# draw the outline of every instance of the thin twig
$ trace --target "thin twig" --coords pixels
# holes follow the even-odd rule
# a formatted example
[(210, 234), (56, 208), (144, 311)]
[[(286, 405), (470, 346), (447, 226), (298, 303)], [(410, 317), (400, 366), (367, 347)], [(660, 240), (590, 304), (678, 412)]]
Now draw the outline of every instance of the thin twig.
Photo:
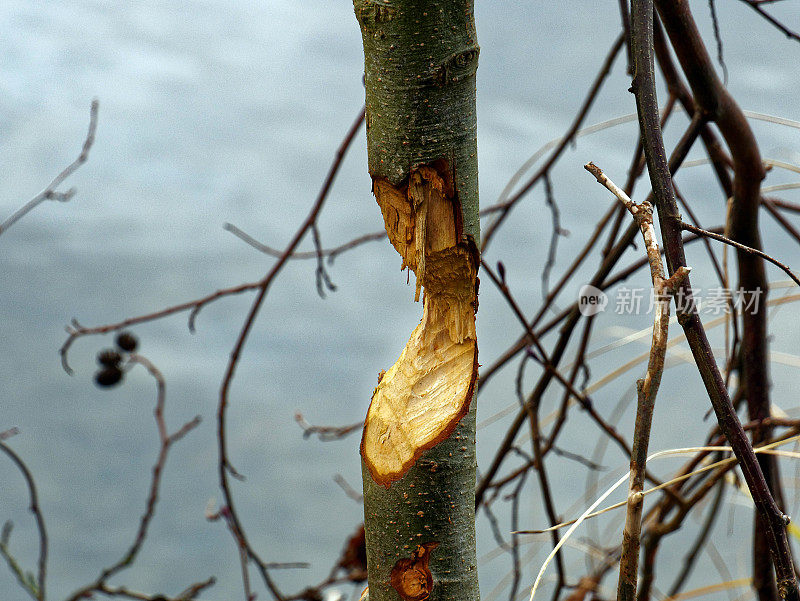
[[(369, 242), (385, 239), (387, 235), (384, 229), (383, 231), (370, 233), (356, 238), (348, 242), (333, 248), (311, 251), (293, 253), (291, 259), (317, 259), (319, 254), (327, 258), (331, 264), (338, 255)], [(223, 228), (236, 236), (246, 243), (259, 251), (279, 259), (282, 255), (284, 251), (273, 248), (257, 240), (233, 224), (225, 223)]]
[(766, 12), (760, 5), (767, 3), (765, 0), (740, 0), (749, 6), (754, 10), (762, 17), (783, 33), (787, 38), (796, 40), (796, 41), (800, 42), (800, 35), (787, 27), (778, 20)]
[(784, 272), (800, 287), (800, 279), (794, 274), (790, 268), (773, 257), (764, 252), (737, 242), (722, 235), (707, 231), (682, 221), (679, 226), (683, 229), (708, 238), (719, 241), (743, 251), (760, 257), (779, 267)]
[(6, 440), (18, 434), (20, 430), (16, 427), (12, 427), (2, 431), (0, 431), (0, 441)]
[(512, 557), (513, 573), (513, 578), (511, 587), (509, 593), (509, 601), (515, 601), (517, 594), (521, 578), (521, 572), (519, 552), (519, 541), (518, 536), (512, 532), (519, 529), (519, 505), (521, 493), (526, 477), (523, 473), (510, 497), (512, 502), (511, 513), (511, 548), (510, 552)]
[(207, 580), (195, 583), (186, 588), (183, 592), (174, 597), (170, 597), (160, 594), (155, 594), (151, 595), (131, 590), (125, 587), (114, 587), (104, 584), (95, 590), (109, 597), (117, 597), (135, 600), (136, 601), (190, 601), (194, 599), (203, 591), (216, 583), (216, 579), (212, 577)]
[(649, 203), (636, 204), (593, 163), (588, 163), (584, 168), (594, 175), (599, 182), (615, 195), (631, 214), (641, 230), (650, 266), (655, 302), (655, 313), (651, 348), (645, 378), (637, 381), (638, 401), (630, 465), (630, 479), (626, 518), (623, 537), (617, 597), (618, 601), (634, 601), (636, 594), (643, 500), (642, 494), (654, 405), (663, 371), (668, 336), (670, 297), (689, 273), (689, 268), (681, 266), (670, 279), (665, 278), (660, 252), (654, 229), (652, 207)]
[(568, 236), (568, 231), (561, 227), (560, 212), (554, 196), (551, 178), (549, 172), (544, 176), (545, 198), (546, 204), (551, 211), (552, 221), (552, 229), (550, 243), (548, 249), (547, 258), (542, 271), (542, 296), (547, 299), (548, 293), (550, 272), (555, 263), (558, 245), (558, 239), (562, 236)]
[(43, 601), (46, 597), (45, 591), (48, 550), (48, 537), (42, 512), (39, 505), (37, 489), (34, 479), (26, 464), (14, 450), (0, 440), (0, 448), (11, 460), (22, 474), (28, 488), (30, 500), (29, 509), (34, 516), (39, 536), (38, 572), (35, 584), (35, 590), (31, 585), (35, 583), (28, 583), (20, 570), (15, 569), (16, 565), (7, 549), (8, 539), (10, 535), (10, 522), (7, 522), (3, 529), (3, 533), (0, 550), (23, 587), (30, 594), (38, 601)]
[(68, 363), (68, 353), (71, 346), (76, 339), (85, 336), (103, 334), (124, 329), (137, 324), (157, 320), (178, 313), (190, 311), (188, 324), (190, 331), (194, 332), (195, 319), (200, 310), (208, 304), (224, 297), (239, 294), (258, 289), (262, 282), (258, 281), (221, 289), (202, 298), (171, 306), (161, 310), (123, 320), (119, 322), (93, 327), (86, 327), (82, 325), (74, 318), (66, 329), (68, 336), (59, 351), (61, 358), (62, 366), (67, 373), (72, 374), (72, 370)]
[(315, 426), (306, 421), (303, 415), (299, 411), (295, 415), (295, 420), (299, 426), (303, 429), (303, 437), (308, 438), (316, 434), (321, 442), (327, 442), (341, 439), (355, 432), (363, 430), (364, 420), (345, 426)]
[(719, 514), (719, 510), (723, 500), (726, 488), (724, 481), (721, 480), (717, 485), (717, 493), (712, 501), (702, 528), (696, 539), (692, 547), (687, 554), (680, 572), (670, 589), (669, 596), (672, 597), (678, 593), (689, 576), (702, 549), (707, 542), (715, 521)]
[(90, 120), (87, 134), (79, 156), (53, 179), (48, 186), (0, 224), (0, 236), (11, 226), (41, 203), (47, 200), (55, 200), (61, 202), (69, 202), (77, 191), (73, 188), (63, 192), (58, 191), (58, 187), (87, 161), (90, 149), (94, 145), (97, 124), (98, 106), (98, 100), (94, 99), (91, 104), (90, 113)]
[(775, 207), (779, 208), (796, 213), (800, 214), (800, 204), (795, 203), (781, 199), (777, 198), (770, 198), (769, 200)]
[(763, 197), (762, 195), (761, 202), (762, 205), (783, 228), (800, 244), (800, 231), (783, 216), (777, 207), (778, 200), (773, 198)]
[(306, 234), (314, 225), (327, 197), (342, 161), (365, 117), (365, 108), (362, 108), (339, 147), (320, 191), (308, 215), (296, 232), (282, 255), (258, 285), (258, 292), (246, 317), (231, 353), (221, 387), (217, 413), (217, 433), (219, 453), (218, 470), (219, 481), (230, 517), (231, 529), (239, 546), (247, 551), (247, 557), (255, 563), (268, 589), (276, 600), (282, 601), (284, 597), (269, 574), (267, 565), (255, 551), (248, 541), (242, 524), (236, 511), (228, 476), (237, 474), (230, 461), (227, 451), (226, 415), (229, 402), (229, 393), (238, 362), (257, 315), (272, 283)]
[(724, 58), (724, 51), (722, 38), (716, 9), (715, 0), (708, 0), (714, 35), (717, 47), (717, 59), (723, 73), (723, 84), (727, 86), (728, 78), (728, 70)]
[(360, 504), (363, 502), (363, 495), (354, 489), (346, 480), (341, 474), (335, 474), (333, 478), (335, 483), (341, 488), (348, 497)]
[(316, 282), (318, 295), (322, 298), (325, 298), (325, 289), (333, 293), (337, 288), (331, 279), (325, 267), (321, 238), (316, 222), (311, 225), (312, 238), (315, 249), (315, 253), (317, 262), (316, 275)]
[(171, 434), (168, 431), (164, 416), (164, 410), (166, 398), (166, 385), (162, 374), (155, 365), (142, 355), (133, 354), (128, 357), (129, 365), (142, 365), (157, 382), (157, 397), (154, 412), (159, 438), (159, 450), (157, 460), (153, 468), (149, 493), (147, 498), (145, 511), (140, 520), (137, 532), (131, 545), (125, 554), (116, 562), (103, 570), (94, 582), (77, 590), (69, 597), (67, 601), (77, 601), (91, 595), (95, 591), (102, 592), (110, 577), (133, 565), (148, 534), (148, 530), (156, 510), (162, 475), (171, 446), (200, 424), (201, 419), (198, 415)]
[[(728, 329), (725, 330), (725, 345), (727, 358), (725, 376), (727, 384), (732, 371), (733, 362), (740, 344), (740, 337), (738, 323), (738, 319), (731, 319), (730, 323), (733, 336), (732, 344), (729, 340)], [(713, 268), (716, 273), (722, 287), (726, 290), (730, 290), (730, 285), (726, 269), (719, 262), (713, 250), (710, 240), (704, 237), (702, 239)], [(700, 222), (689, 204), (682, 195), (677, 186), (674, 186), (676, 198), (681, 205), (686, 211), (688, 215), (696, 224)], [(736, 314), (736, 306), (733, 298), (727, 298), (728, 308), (731, 314)]]
[(624, 43), (625, 34), (621, 33), (610, 49), (597, 75), (595, 80), (574, 120), (569, 129), (561, 139), (556, 147), (541, 167), (522, 186), (516, 193), (503, 202), (503, 208), (497, 218), (486, 229), (482, 236), (482, 245), (481, 252), (485, 253), (490, 241), (513, 207), (519, 202), (544, 174), (548, 173), (575, 135), (590, 109), (610, 71), (617, 56)]

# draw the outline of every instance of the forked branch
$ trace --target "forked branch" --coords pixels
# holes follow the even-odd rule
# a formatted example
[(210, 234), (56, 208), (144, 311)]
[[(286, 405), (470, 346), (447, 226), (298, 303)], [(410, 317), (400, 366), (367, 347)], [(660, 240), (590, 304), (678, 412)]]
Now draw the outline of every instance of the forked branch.
[[(750, 443), (745, 435), (733, 406), (696, 309), (691, 302), (686, 307), (678, 308), (678, 320), (683, 328), (721, 428), (738, 459), (758, 512), (762, 519), (775, 565), (779, 589), (786, 599), (800, 599), (790, 550), (785, 530), (787, 517), (781, 512), (771, 494)], [(632, 40), (635, 68), (632, 90), (635, 94), (641, 133), (668, 263), (673, 272), (686, 264), (681, 237), (681, 222), (670, 174), (665, 157), (665, 151), (659, 120), (654, 69), (653, 44), (653, 0), (632, 0)], [(691, 285), (687, 276), (680, 288), (685, 298), (692, 299)], [(678, 9), (676, 5), (659, 2), (660, 8)], [(666, 23), (668, 31), (673, 23)]]
[(95, 98), (91, 103), (90, 120), (88, 131), (79, 156), (56, 176), (45, 189), (31, 199), (0, 224), (0, 235), (20, 219), (46, 200), (53, 200), (64, 202), (71, 200), (76, 191), (73, 187), (64, 192), (58, 190), (62, 183), (87, 161), (90, 150), (94, 143), (97, 124), (98, 102)]
[(689, 273), (690, 267), (680, 266), (670, 278), (665, 278), (660, 252), (653, 224), (653, 208), (648, 201), (636, 204), (595, 165), (590, 162), (584, 168), (596, 177), (597, 181), (613, 193), (632, 215), (642, 234), (650, 267), (654, 296), (655, 313), (651, 348), (645, 377), (637, 381), (638, 402), (630, 463), (630, 480), (625, 523), (620, 561), (620, 575), (618, 583), (618, 601), (633, 601), (636, 596), (639, 552), (642, 518), (644, 480), (654, 406), (663, 371), (668, 339), (669, 309), (672, 296)]

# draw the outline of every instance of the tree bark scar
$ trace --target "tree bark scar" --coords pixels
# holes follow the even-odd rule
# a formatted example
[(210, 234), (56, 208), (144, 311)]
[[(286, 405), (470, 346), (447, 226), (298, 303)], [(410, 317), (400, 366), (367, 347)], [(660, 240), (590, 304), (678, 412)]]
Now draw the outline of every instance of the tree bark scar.
[(430, 595), (434, 587), (433, 577), (429, 567), (430, 554), (438, 547), (439, 542), (430, 542), (418, 546), (410, 558), (403, 558), (397, 561), (390, 574), (390, 584), (405, 601), (425, 601)]
[(475, 314), (477, 307), (477, 246), (463, 233), (463, 220), (449, 162), (441, 159), (412, 169), (407, 179), (401, 186), (394, 186), (385, 178), (374, 178), (373, 190), (382, 212), (389, 239), (402, 258), (402, 266), (414, 271), (416, 276), (415, 301), (420, 299), (420, 291), (424, 288), (422, 320), (412, 334), (398, 361), (387, 371), (373, 394), (362, 437), (361, 452), (374, 480), (386, 487), (403, 476), (424, 451), (446, 439), (469, 409), (477, 377), (477, 349), (475, 327)]
[(380, 23), (386, 22), (392, 19), (394, 14), (394, 9), (389, 6), (367, 0), (359, 7), (355, 8), (358, 20), (365, 26), (374, 26)]
[(428, 77), (423, 80), (424, 83), (430, 82), (438, 86), (443, 86), (448, 84), (455, 83), (465, 78), (474, 76), (477, 70), (479, 48), (476, 44), (468, 48), (456, 52), (447, 57), (442, 63), (434, 68)]

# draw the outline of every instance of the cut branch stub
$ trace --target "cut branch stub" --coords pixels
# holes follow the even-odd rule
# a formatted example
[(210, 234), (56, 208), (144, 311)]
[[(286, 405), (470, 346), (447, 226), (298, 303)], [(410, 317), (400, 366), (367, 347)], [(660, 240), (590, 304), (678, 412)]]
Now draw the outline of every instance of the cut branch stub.
[(404, 601), (424, 601), (430, 596), (434, 584), (432, 574), (429, 567), (430, 554), (438, 547), (438, 542), (430, 542), (422, 545), (418, 545), (411, 558), (404, 558), (397, 561), (390, 574), (390, 583)]
[(406, 184), (397, 188), (383, 178), (375, 178), (373, 190), (382, 212), (389, 239), (402, 258), (402, 266), (414, 271), (417, 279), (415, 299), (419, 300), (420, 292), (424, 287), (423, 316), (397, 362), (387, 371), (374, 392), (366, 420), (361, 446), (362, 455), (374, 480), (386, 487), (403, 476), (422, 453), (448, 437), (469, 408), (477, 376), (477, 350), (475, 330), (475, 313), (477, 305), (477, 248), (462, 232), (461, 208), (453, 192), (452, 179), (444, 160), (412, 170)]

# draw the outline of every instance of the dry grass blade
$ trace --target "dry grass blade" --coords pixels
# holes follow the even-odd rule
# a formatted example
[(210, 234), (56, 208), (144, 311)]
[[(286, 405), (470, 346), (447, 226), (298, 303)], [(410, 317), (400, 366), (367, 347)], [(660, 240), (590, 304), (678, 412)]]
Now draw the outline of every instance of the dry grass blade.
[[(627, 501), (621, 502), (596, 512), (595, 509), (620, 486), (628, 480), (630, 472), (620, 478), (600, 496), (577, 518), (570, 522), (565, 522), (544, 530), (534, 530), (516, 531), (515, 534), (538, 534), (547, 532), (554, 529), (570, 526), (554, 549), (550, 553), (541, 567), (531, 590), (530, 601), (534, 600), (536, 591), (548, 566), (558, 551), (565, 543), (579, 526), (586, 520), (626, 505)], [(663, 450), (652, 454), (647, 458), (648, 462), (656, 459), (701, 452), (715, 451), (730, 452), (732, 447), (726, 446), (702, 446)], [(665, 482), (658, 486), (645, 490), (641, 494), (646, 495), (686, 479), (696, 474), (736, 462), (736, 458), (732, 457), (723, 460), (708, 464), (696, 470)], [(774, 448), (800, 440), (800, 435), (796, 435), (789, 438), (771, 443), (755, 449), (755, 453), (775, 453)], [(787, 456), (800, 458), (800, 453), (782, 451)]]

